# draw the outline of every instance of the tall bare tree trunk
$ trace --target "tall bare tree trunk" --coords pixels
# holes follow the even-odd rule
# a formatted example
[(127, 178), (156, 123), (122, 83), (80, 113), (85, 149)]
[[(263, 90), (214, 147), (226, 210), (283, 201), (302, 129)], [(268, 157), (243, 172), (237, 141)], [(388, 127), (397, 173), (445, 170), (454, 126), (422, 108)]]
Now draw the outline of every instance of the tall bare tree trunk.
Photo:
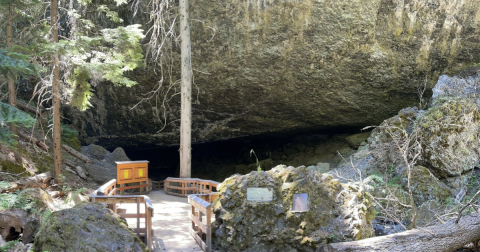
[[(11, 48), (13, 45), (13, 34), (12, 30), (13, 24), (13, 8), (12, 4), (8, 4), (7, 17), (7, 22), (6, 26), (7, 40), (6, 42), (7, 48)], [(9, 99), (9, 104), (14, 107), (16, 107), (16, 96), (15, 83), (14, 76), (10, 73), (8, 73), (7, 76), (8, 81)], [(11, 131), (16, 135), (18, 135), (18, 130), (16, 126), (12, 125), (11, 127)]]
[[(62, 159), (61, 154), (61, 140), (60, 107), (60, 98), (59, 63), (59, 58), (58, 53), (55, 53), (53, 57), (53, 77), (52, 81), (53, 107), (53, 129), (54, 151), (54, 156), (55, 178), (57, 181), (57, 183), (62, 183), (61, 178), (62, 171), (61, 162)], [(52, 43), (58, 43), (58, 21), (57, 0), (51, 0), (51, 12), (52, 38)]]
[(180, 0), (179, 6), (180, 8), (181, 54), (181, 109), (180, 143), (180, 178), (191, 178), (191, 101), (192, 78), (191, 57), (191, 51), (190, 32), (188, 22), (188, 0)]

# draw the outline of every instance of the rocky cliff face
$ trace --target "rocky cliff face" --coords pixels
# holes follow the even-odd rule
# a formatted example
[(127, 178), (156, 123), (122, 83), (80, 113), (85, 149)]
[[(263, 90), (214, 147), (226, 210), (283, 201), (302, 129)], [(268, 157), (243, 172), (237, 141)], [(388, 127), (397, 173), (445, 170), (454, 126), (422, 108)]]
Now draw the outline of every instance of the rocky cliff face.
[[(193, 0), (191, 4), (191, 24), (193, 64), (195, 79), (193, 114), (193, 142), (203, 142), (265, 133), (320, 129), (378, 124), (402, 108), (418, 103), (417, 87), (426, 83), (431, 88), (441, 74), (455, 73), (473, 63), (480, 62), (480, 1), (446, 0), (306, 0), (284, 1), (223, 0), (219, 1)], [(93, 108), (81, 114), (70, 109), (66, 111), (81, 132), (81, 136), (86, 143), (97, 142), (105, 146), (134, 146), (140, 143), (165, 145), (178, 143), (179, 96), (170, 100), (169, 125), (158, 133), (162, 126), (155, 106), (157, 101), (145, 102), (135, 109), (130, 110), (147, 92), (153, 89), (159, 78), (151, 67), (131, 73), (141, 84), (131, 89), (115, 87), (107, 83), (96, 87)], [(147, 17), (137, 17), (146, 25)], [(174, 77), (179, 78), (178, 68), (174, 70)], [(181, 66), (177, 59), (175, 65)]]

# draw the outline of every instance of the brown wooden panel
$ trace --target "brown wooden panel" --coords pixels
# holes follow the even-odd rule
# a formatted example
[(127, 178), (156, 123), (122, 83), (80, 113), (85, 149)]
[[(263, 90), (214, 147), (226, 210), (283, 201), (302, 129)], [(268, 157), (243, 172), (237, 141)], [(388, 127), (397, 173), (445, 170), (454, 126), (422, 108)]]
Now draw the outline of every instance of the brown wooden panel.
[(198, 227), (205, 233), (207, 233), (207, 227), (196, 217), (190, 213), (189, 212), (190, 218), (196, 225)]
[(190, 227), (189, 230), (190, 233), (197, 242), (202, 249), (202, 250), (206, 252), (210, 252), (211, 251), (209, 247), (206, 246), (206, 245), (200, 237), (199, 237), (197, 232), (195, 231)]

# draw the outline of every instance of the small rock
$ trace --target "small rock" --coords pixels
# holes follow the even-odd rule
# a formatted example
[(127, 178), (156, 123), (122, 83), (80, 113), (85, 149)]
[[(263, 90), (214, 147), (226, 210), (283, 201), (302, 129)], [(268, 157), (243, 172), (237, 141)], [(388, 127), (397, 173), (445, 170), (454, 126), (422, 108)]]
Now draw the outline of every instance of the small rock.
[(349, 136), (345, 138), (345, 140), (351, 147), (355, 149), (359, 148), (359, 146), (368, 139), (371, 134), (371, 132), (362, 132), (364, 133), (360, 133)]
[(87, 178), (88, 174), (85, 169), (84, 170), (81, 166), (77, 166), (76, 168), (76, 172), (80, 178), (84, 179), (85, 181)]

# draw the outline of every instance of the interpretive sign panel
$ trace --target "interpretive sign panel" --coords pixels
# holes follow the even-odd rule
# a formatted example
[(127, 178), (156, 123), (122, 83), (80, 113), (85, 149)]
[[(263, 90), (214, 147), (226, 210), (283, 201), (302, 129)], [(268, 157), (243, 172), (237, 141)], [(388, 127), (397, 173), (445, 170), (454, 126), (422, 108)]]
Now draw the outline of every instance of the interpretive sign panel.
[(273, 192), (272, 188), (247, 188), (247, 200), (250, 201), (272, 201), (273, 199)]
[(301, 194), (294, 194), (293, 199), (293, 204), (292, 211), (297, 212), (303, 212), (308, 211), (309, 208), (308, 195), (307, 193), (303, 193)]

